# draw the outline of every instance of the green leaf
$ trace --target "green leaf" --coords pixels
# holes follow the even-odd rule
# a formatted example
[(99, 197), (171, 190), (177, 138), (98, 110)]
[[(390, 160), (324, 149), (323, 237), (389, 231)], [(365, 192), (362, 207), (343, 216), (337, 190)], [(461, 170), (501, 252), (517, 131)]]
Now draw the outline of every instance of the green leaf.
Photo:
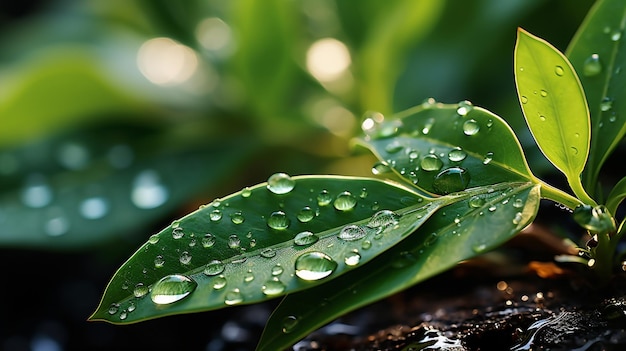
[[(215, 201), (176, 221), (149, 239), (115, 274), (108, 286), (98, 309), (89, 319), (117, 323), (128, 323), (175, 314), (212, 310), (235, 304), (254, 303), (317, 285), (321, 282), (333, 279), (368, 261), (395, 244), (413, 231), (438, 208), (452, 201), (454, 197), (431, 199), (394, 184), (373, 179), (330, 176), (301, 176), (292, 178), (283, 174), (277, 174), (264, 183)], [(158, 282), (163, 279), (174, 279), (163, 290)], [(181, 300), (175, 303), (163, 302), (164, 295)], [(194, 290), (185, 298), (185, 289)], [(177, 293), (176, 287), (184, 288)]]
[[(177, 144), (164, 141), (171, 136), (160, 128), (113, 123), (77, 129), (16, 148), (0, 150), (0, 245), (7, 247), (43, 248), (47, 250), (63, 250), (83, 248), (126, 238), (174, 211), (194, 196), (209, 189), (208, 184), (219, 184), (228, 173), (240, 165), (241, 160), (249, 154), (252, 147), (240, 140), (218, 141), (196, 145), (177, 139)], [(154, 145), (168, 145), (164, 149)]]
[(589, 203), (594, 203), (582, 188), (580, 176), (585, 164), (589, 150), (590, 130), (589, 113), (584, 92), (575, 71), (565, 56), (547, 42), (519, 28), (515, 51), (515, 77), (519, 100), (528, 126), (541, 151), (554, 166), (565, 174), (572, 189), (578, 197)]
[(364, 267), (349, 274), (340, 280), (334, 280), (311, 289), (286, 296), (270, 318), (257, 347), (257, 351), (285, 349), (321, 326), (346, 313), (391, 295), (427, 279), (452, 267), (463, 260), (471, 258), (501, 245), (534, 219), (540, 203), (539, 186), (528, 183), (506, 183), (471, 190), (473, 196), (448, 206), (434, 214), (424, 225), (402, 242), (373, 260)]
[(359, 145), (365, 146), (373, 152), (381, 162), (374, 167), (375, 172), (393, 171), (415, 187), (431, 193), (444, 194), (473, 187), (495, 184), (500, 182), (529, 181), (537, 182), (529, 169), (518, 141), (510, 127), (498, 116), (482, 108), (473, 106), (468, 101), (457, 104), (442, 104), (431, 101), (400, 113), (389, 119), (384, 119), (382, 115), (376, 114), (366, 118), (362, 124), (366, 136), (354, 140)]
[(622, 100), (626, 93), (626, 81), (622, 78), (624, 65), (626, 61), (626, 43), (624, 39), (624, 31), (626, 24), (626, 2), (619, 0), (600, 0), (594, 4), (569, 45), (566, 51), (567, 56), (578, 73), (585, 92), (589, 107), (592, 127), (591, 132), (591, 143), (589, 159), (582, 175), (585, 186), (592, 193), (597, 187), (597, 178), (602, 166), (610, 154), (621, 141), (626, 133), (626, 104)]
[(606, 206), (610, 213), (614, 216), (620, 203), (626, 198), (626, 177), (624, 177), (612, 188), (607, 198)]

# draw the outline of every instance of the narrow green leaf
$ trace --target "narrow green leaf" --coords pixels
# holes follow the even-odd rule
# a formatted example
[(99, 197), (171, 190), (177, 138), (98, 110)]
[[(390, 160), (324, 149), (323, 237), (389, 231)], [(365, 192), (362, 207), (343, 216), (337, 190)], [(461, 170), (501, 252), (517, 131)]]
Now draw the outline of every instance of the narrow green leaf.
[[(109, 284), (99, 307), (90, 319), (108, 321), (114, 323), (128, 323), (175, 314), (212, 310), (235, 304), (254, 303), (310, 287), (335, 278), (370, 260), (401, 240), (422, 223), (438, 208), (449, 203), (453, 198), (430, 199), (394, 184), (373, 179), (330, 176), (308, 176), (290, 177), (280, 173), (277, 179), (274, 175), (264, 183), (215, 201), (182, 218), (152, 237), (117, 271)], [(179, 279), (162, 289), (160, 279)], [(183, 289), (176, 293), (177, 286)]]
[(573, 66), (577, 71), (584, 89), (589, 107), (592, 127), (591, 132), (591, 143), (589, 159), (582, 175), (585, 186), (591, 192), (597, 189), (597, 178), (602, 166), (610, 154), (621, 141), (626, 133), (626, 103), (622, 100), (626, 93), (626, 81), (622, 78), (624, 66), (626, 62), (626, 42), (624, 38), (624, 31), (626, 24), (626, 2), (619, 0), (600, 0), (595, 3), (567, 48), (566, 53)]
[(612, 188), (607, 198), (606, 205), (607, 208), (612, 215), (615, 215), (618, 207), (621, 202), (626, 198), (626, 177), (624, 177)]
[(285, 349), (323, 325), (344, 314), (410, 287), (452, 267), (463, 260), (471, 258), (501, 245), (533, 220), (538, 210), (540, 201), (539, 186), (528, 183), (506, 183), (491, 187), (484, 187), (470, 190), (473, 195), (446, 207), (434, 214), (424, 225), (402, 242), (373, 260), (361, 269), (348, 274), (340, 280), (335, 280), (307, 290), (286, 296), (270, 317), (257, 348), (258, 351)]
[(515, 48), (515, 77), (519, 100), (528, 126), (541, 151), (554, 166), (565, 174), (572, 189), (578, 197), (588, 202), (593, 203), (582, 187), (580, 177), (586, 161), (589, 150), (590, 130), (589, 113), (584, 92), (575, 71), (565, 56), (550, 44), (520, 28)]
[(430, 101), (384, 120), (380, 114), (367, 117), (362, 124), (365, 136), (354, 141), (359, 145), (364, 146), (371, 150), (381, 162), (372, 169), (379, 174), (392, 170), (414, 186), (430, 193), (444, 194), (479, 186), (489, 185), (501, 182), (530, 181), (537, 182), (528, 167), (521, 147), (515, 135), (508, 125), (498, 116), (482, 108), (473, 106), (468, 101), (457, 104), (443, 104)]

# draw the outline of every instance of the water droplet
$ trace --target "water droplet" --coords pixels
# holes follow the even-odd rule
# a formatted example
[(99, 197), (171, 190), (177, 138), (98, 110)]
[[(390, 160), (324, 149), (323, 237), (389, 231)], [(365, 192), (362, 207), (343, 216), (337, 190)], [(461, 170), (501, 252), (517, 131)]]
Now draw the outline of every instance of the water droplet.
[(201, 243), (204, 248), (209, 248), (213, 246), (215, 244), (216, 240), (216, 239), (212, 234), (208, 233), (206, 234), (205, 234), (201, 240)]
[(131, 200), (135, 206), (141, 209), (151, 209), (156, 208), (164, 204), (167, 200), (169, 196), (169, 191), (161, 182), (160, 177), (156, 171), (152, 170), (146, 170), (141, 172), (135, 177), (131, 194)]
[(128, 315), (126, 310), (122, 310), (122, 311), (119, 316), (120, 320), (124, 320), (126, 319)]
[(591, 56), (586, 59), (583, 65), (583, 75), (588, 77), (595, 76), (601, 73), (603, 67), (598, 54), (592, 54)]
[(213, 289), (218, 290), (219, 290), (225, 287), (227, 283), (227, 281), (224, 275), (220, 275), (216, 277), (215, 277), (213, 281)]
[(251, 270), (248, 270), (245, 274), (243, 280), (245, 281), (243, 282), (249, 283), (253, 281), (255, 277)]
[(474, 208), (480, 208), (485, 205), (486, 201), (482, 198), (478, 196), (474, 196), (470, 198), (468, 202), (469, 207)]
[(362, 188), (360, 194), (359, 192), (359, 196), (361, 199), (365, 199), (368, 195), (367, 189), (366, 188)]
[(356, 206), (357, 200), (350, 192), (346, 191), (344, 191), (337, 196), (333, 204), (336, 209), (342, 211), (347, 211), (352, 209)]
[(274, 276), (278, 276), (282, 274), (284, 270), (284, 269), (280, 264), (276, 264), (273, 268), (272, 266), (271, 275)]
[(269, 177), (267, 183), (267, 189), (276, 194), (284, 194), (288, 193), (293, 190), (295, 186), (295, 182), (288, 174), (284, 173), (276, 173)]
[(295, 328), (298, 323), (298, 321), (297, 317), (293, 316), (288, 316), (283, 319), (282, 324), (283, 325), (282, 330), (283, 333), (290, 333)]
[(599, 205), (595, 207), (587, 205), (580, 205), (575, 208), (573, 212), (573, 218), (578, 224), (592, 233), (606, 234), (615, 231), (616, 227), (615, 219), (611, 215), (608, 210), (604, 205)]
[(458, 162), (462, 161), (467, 157), (467, 153), (459, 147), (454, 147), (448, 154), (448, 159), (453, 162)]
[(386, 145), (385, 150), (386, 152), (391, 153), (396, 153), (400, 151), (404, 148), (397, 140), (395, 140)]
[(380, 128), (380, 125), (385, 119), (384, 115), (378, 112), (369, 111), (364, 114), (363, 119), (361, 125), (362, 130), (366, 135), (371, 136), (376, 136), (376, 135)]
[(517, 212), (514, 217), (512, 221), (513, 224), (518, 225), (521, 221), (523, 218), (523, 216), (521, 212)]
[(513, 202), (513, 207), (518, 208), (522, 208), (524, 205), (524, 200), (522, 199), (515, 199)]
[(236, 249), (240, 247), (241, 241), (239, 237), (235, 234), (233, 234), (229, 236), (228, 244), (229, 248), (234, 249)]
[(429, 133), (433, 126), (435, 121), (434, 118), (430, 118), (428, 119), (427, 119), (423, 128), (422, 129), (422, 133), (425, 135), (429, 134)]
[(209, 216), (210, 220), (214, 222), (217, 221), (221, 220), (222, 216), (222, 212), (220, 210), (216, 209), (209, 214)]
[(383, 174), (391, 172), (392, 168), (385, 162), (376, 162), (372, 167), (371, 172), (372, 170), (372, 174), (377, 175)]
[(261, 251), (260, 255), (265, 258), (272, 258), (276, 256), (276, 250), (272, 248), (266, 248)]
[(345, 241), (353, 241), (361, 239), (366, 236), (366, 233), (364, 229), (356, 225), (348, 225), (342, 229), (338, 235), (338, 238)]
[(270, 228), (278, 230), (283, 230), (288, 228), (290, 224), (290, 220), (289, 219), (283, 211), (277, 211), (275, 212), (274, 212), (269, 216), (267, 220), (267, 224)]
[(154, 234), (149, 237), (148, 242), (151, 244), (157, 244), (159, 242), (160, 238), (158, 235), (159, 234)]
[(443, 161), (440, 160), (436, 155), (432, 154), (429, 154), (425, 156), (421, 159), (420, 165), (423, 171), (436, 171), (440, 170), (443, 165)]
[(540, 93), (541, 97), (547, 97), (548, 93), (546, 90), (541, 90)]
[(540, 121), (544, 122), (546, 119), (546, 117), (545, 116), (540, 114), (539, 117)]
[(267, 296), (273, 296), (278, 295), (284, 292), (285, 288), (285, 286), (278, 278), (274, 278), (271, 280), (267, 280), (262, 287), (262, 292)]
[(337, 263), (329, 256), (321, 252), (308, 252), (301, 255), (296, 259), (295, 266), (295, 274), (301, 279), (309, 281), (320, 280), (330, 275), (337, 268)]
[(81, 215), (87, 219), (98, 219), (104, 217), (108, 213), (109, 207), (108, 202), (105, 198), (101, 197), (91, 197), (82, 201), (79, 208)]
[(43, 176), (38, 174), (30, 175), (26, 182), (26, 187), (22, 190), (21, 197), (22, 202), (28, 207), (35, 208), (41, 208), (46, 206), (51, 203), (53, 197), (52, 190)]
[(226, 305), (234, 305), (243, 302), (243, 297), (239, 289), (235, 289), (230, 291), (225, 295), (225, 299), (224, 301)]
[(294, 239), (294, 243), (299, 246), (304, 246), (312, 244), (318, 241), (319, 237), (315, 234), (309, 231), (304, 231), (297, 234)]
[(357, 250), (350, 252), (344, 257), (344, 263), (348, 266), (355, 266), (359, 264), (361, 257)]
[(480, 243), (472, 245), (472, 250), (476, 253), (480, 253), (484, 252), (487, 248), (487, 245), (483, 243)]
[(145, 285), (142, 283), (137, 283), (134, 288), (133, 293), (134, 296), (138, 298), (140, 298), (146, 295), (149, 291), (149, 287)]
[(367, 250), (372, 247), (370, 246), (372, 245), (370, 240), (364, 240), (361, 246), (363, 248), (361, 249)]
[(563, 76), (564, 72), (564, 70), (562, 66), (557, 65), (555, 68), (555, 74), (558, 76)]
[(177, 275), (169, 275), (162, 278), (154, 284), (151, 293), (151, 299), (156, 304), (170, 304), (181, 300), (194, 291), (197, 286), (196, 282), (190, 278), (183, 275)]
[(612, 107), (613, 100), (612, 99), (608, 97), (604, 97), (601, 102), (600, 105), (601, 112), (602, 111), (609, 111)]
[(238, 211), (231, 214), (230, 216), (232, 223), (236, 224), (240, 224), (244, 222), (245, 219), (242, 213)]
[(112, 315), (116, 314), (119, 310), (120, 305), (117, 303), (112, 303), (109, 307), (108, 312), (111, 316)]
[(368, 222), (367, 226), (371, 228), (385, 228), (389, 226), (397, 224), (399, 216), (392, 211), (388, 210), (381, 210), (376, 213), (372, 216)]
[(520, 101), (521, 99), (522, 104), (526, 104), (528, 102), (528, 98), (525, 96), (521, 96)]
[(245, 198), (251, 197), (250, 196), (252, 192), (250, 188), (248, 187), (246, 187), (241, 190), (241, 196)]
[(473, 119), (468, 119), (470, 120), (466, 120), (463, 124), (463, 130), (464, 134), (470, 136), (475, 135), (479, 132), (480, 128), (480, 127), (477, 121)]
[(165, 262), (165, 261), (163, 257), (164, 256), (158, 255), (155, 257), (154, 264), (155, 268), (161, 268), (164, 266)]
[(420, 154), (419, 151), (415, 150), (410, 150), (408, 153), (408, 157), (410, 162), (412, 162), (418, 158)]
[(181, 239), (184, 235), (183, 229), (180, 227), (174, 227), (172, 231), (172, 237), (175, 239)]
[(473, 106), (471, 102), (466, 100), (458, 103), (458, 107), (456, 111), (458, 115), (463, 116), (467, 115), (473, 108)]
[(220, 274), (224, 271), (225, 267), (225, 265), (222, 261), (218, 260), (212, 260), (212, 261), (205, 265), (203, 272), (205, 275), (212, 276)]
[(621, 31), (614, 31), (611, 35), (611, 40), (614, 41), (619, 41), (621, 37)]
[(180, 256), (179, 259), (180, 263), (184, 265), (186, 265), (190, 263), (192, 258), (192, 255), (188, 254), (190, 253), (186, 251), (183, 251)]
[(486, 165), (490, 163), (493, 159), (494, 152), (487, 152), (484, 157), (482, 163)]
[(315, 211), (310, 207), (306, 206), (299, 211), (297, 215), (297, 218), (300, 222), (305, 223), (311, 221), (315, 216)]
[(469, 185), (470, 179), (469, 173), (463, 168), (459, 167), (452, 167), (444, 170), (437, 174), (434, 179), (432, 185), (435, 192), (443, 195), (464, 190)]
[(332, 201), (332, 196), (327, 190), (323, 190), (318, 194), (317, 199), (317, 201), (319, 206), (325, 206), (329, 205)]

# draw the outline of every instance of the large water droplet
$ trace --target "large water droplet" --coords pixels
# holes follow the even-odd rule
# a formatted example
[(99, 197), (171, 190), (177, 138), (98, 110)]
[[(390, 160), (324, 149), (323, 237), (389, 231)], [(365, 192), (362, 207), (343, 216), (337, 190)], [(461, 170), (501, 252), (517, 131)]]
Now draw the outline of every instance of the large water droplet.
[(367, 224), (368, 227), (373, 228), (384, 228), (393, 225), (397, 224), (399, 216), (392, 211), (388, 210), (381, 210), (374, 214), (370, 219)]
[(265, 283), (262, 287), (262, 292), (267, 296), (273, 296), (278, 295), (284, 292), (286, 287), (285, 286), (277, 277), (274, 278), (266, 282)]
[(220, 274), (224, 271), (225, 267), (225, 265), (222, 261), (218, 260), (213, 260), (207, 264), (204, 269), (203, 272), (205, 275), (212, 276)]
[(321, 252), (308, 252), (301, 255), (296, 259), (295, 266), (295, 272), (298, 277), (304, 280), (311, 281), (323, 279), (331, 274), (337, 268), (337, 263), (329, 256)]
[(91, 197), (82, 201), (79, 208), (81, 215), (87, 219), (98, 219), (104, 217), (108, 212), (109, 208), (108, 201), (102, 197)]
[(135, 206), (141, 209), (152, 209), (163, 205), (167, 200), (169, 196), (169, 191), (161, 182), (160, 177), (156, 171), (152, 170), (146, 170), (141, 172), (135, 177), (131, 194), (131, 200)]
[(195, 290), (197, 286), (196, 282), (187, 276), (175, 274), (177, 275), (169, 275), (162, 278), (154, 284), (151, 293), (151, 298), (154, 303), (159, 304), (170, 304), (181, 300), (187, 296)]
[(241, 190), (241, 196), (245, 198), (251, 197), (250, 196), (252, 192), (250, 188), (248, 187), (246, 187)]
[(288, 174), (284, 173), (276, 173), (269, 177), (267, 183), (267, 189), (276, 194), (284, 194), (288, 193), (293, 190), (295, 186), (295, 182)]
[(337, 196), (333, 204), (336, 209), (342, 211), (347, 211), (352, 209), (356, 206), (357, 200), (350, 192), (346, 191), (344, 191)]
[(283, 211), (278, 211), (274, 212), (269, 216), (267, 220), (267, 224), (270, 228), (278, 230), (283, 230), (289, 227), (290, 221), (289, 219)]
[(345, 241), (353, 241), (361, 239), (366, 236), (366, 233), (364, 229), (356, 225), (348, 225), (342, 229), (338, 235), (338, 238)]
[(583, 75), (588, 77), (595, 76), (601, 73), (603, 67), (599, 57), (599, 55), (594, 53), (584, 61), (583, 68)]
[(459, 147), (456, 147), (449, 151), (448, 155), (448, 159), (453, 162), (458, 162), (462, 161), (467, 157), (467, 153)]
[(480, 128), (480, 126), (477, 121), (473, 119), (468, 119), (470, 120), (466, 120), (463, 124), (463, 130), (464, 134), (470, 136), (475, 135), (479, 132)]
[(443, 194), (443, 195), (464, 190), (469, 185), (470, 179), (469, 173), (463, 168), (459, 167), (452, 167), (442, 171), (438, 174), (435, 177), (432, 184), (434, 191), (439, 194)]
[(440, 160), (439, 157), (433, 154), (428, 154), (423, 157), (420, 163), (422, 170), (427, 171), (436, 171), (440, 169), (443, 165), (443, 161)]
[(297, 234), (294, 239), (294, 243), (299, 246), (304, 246), (312, 244), (318, 241), (319, 237), (315, 234), (309, 231), (304, 231)]
[(307, 206), (298, 211), (297, 218), (300, 222), (305, 223), (311, 221), (315, 216), (315, 212), (311, 207)]
[(272, 248), (266, 248), (261, 251), (260, 255), (265, 258), (272, 258), (276, 256), (276, 250)]

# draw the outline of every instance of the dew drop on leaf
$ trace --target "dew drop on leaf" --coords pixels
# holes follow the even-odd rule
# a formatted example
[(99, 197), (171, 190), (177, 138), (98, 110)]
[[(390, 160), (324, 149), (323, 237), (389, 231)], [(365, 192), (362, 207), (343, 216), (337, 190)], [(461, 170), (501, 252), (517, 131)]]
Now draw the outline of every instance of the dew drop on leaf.
[(278, 230), (283, 230), (289, 227), (290, 221), (289, 219), (283, 211), (274, 211), (267, 219), (267, 224), (270, 228)]
[(425, 171), (436, 171), (440, 170), (443, 165), (443, 161), (440, 160), (439, 157), (433, 154), (429, 154), (425, 156), (421, 160), (420, 164), (421, 168)]
[(480, 128), (480, 127), (477, 121), (473, 119), (468, 119), (470, 120), (466, 120), (463, 124), (463, 130), (464, 134), (470, 136), (475, 135), (479, 132)]
[(621, 38), (621, 31), (613, 31), (615, 32), (611, 33), (611, 37), (610, 37), (612, 41), (619, 41)]
[(235, 289), (226, 293), (224, 303), (227, 305), (234, 305), (243, 302), (243, 298), (241, 293), (239, 289)]
[(242, 213), (238, 211), (231, 214), (230, 216), (232, 223), (236, 224), (240, 224), (244, 222), (245, 219)]
[(301, 255), (296, 259), (295, 266), (295, 274), (303, 280), (312, 281), (323, 279), (333, 273), (337, 266), (337, 263), (329, 256), (321, 252), (308, 252)]
[(347, 211), (352, 209), (356, 206), (357, 200), (350, 192), (346, 191), (344, 191), (337, 196), (333, 203), (334, 206), (337, 210), (342, 211)]
[(348, 225), (342, 229), (338, 235), (338, 238), (345, 241), (353, 241), (361, 239), (366, 236), (366, 233), (364, 229), (356, 225)]
[(201, 243), (204, 248), (209, 248), (213, 246), (215, 244), (216, 240), (216, 239), (212, 234), (208, 233), (206, 234), (205, 234), (201, 240)]
[(557, 65), (556, 67), (555, 65), (555, 74), (558, 76), (563, 76), (564, 72), (564, 70), (562, 66)]
[(147, 286), (142, 283), (137, 283), (134, 288), (133, 293), (134, 296), (138, 298), (145, 296), (148, 292), (149, 290), (148, 286)]
[(266, 281), (262, 287), (262, 292), (267, 296), (272, 296), (277, 295), (283, 293), (286, 287), (285, 286), (278, 278), (273, 278), (273, 279)]
[(158, 255), (155, 257), (154, 264), (155, 268), (161, 268), (164, 266), (165, 262), (165, 261), (163, 257), (164, 256)]
[(422, 129), (422, 133), (425, 135), (429, 134), (429, 133), (432, 128), (434, 124), (435, 120), (434, 118), (429, 118), (425, 123), (423, 128)]
[(540, 93), (541, 97), (546, 97), (548, 96), (548, 92), (545, 90), (541, 90)]
[(226, 277), (222, 275), (218, 275), (220, 276), (215, 277), (213, 281), (213, 289), (218, 290), (219, 290), (225, 287), (227, 283)]
[(459, 147), (456, 147), (449, 151), (448, 155), (448, 159), (453, 162), (458, 162), (462, 161), (467, 157), (467, 153)]
[(293, 316), (288, 316), (283, 319), (282, 324), (282, 332), (285, 333), (290, 333), (296, 326), (298, 322), (298, 321), (297, 317)]
[(520, 101), (521, 99), (522, 104), (526, 104), (528, 102), (528, 98), (525, 96), (521, 96)]
[(518, 208), (522, 208), (524, 205), (524, 200), (522, 199), (515, 199), (513, 202), (513, 207)]
[(210, 220), (214, 222), (221, 220), (222, 216), (221, 210), (215, 209), (209, 215)]
[(284, 173), (276, 173), (269, 177), (267, 183), (267, 189), (276, 194), (284, 194), (288, 193), (295, 188), (295, 182), (288, 174)]
[(381, 210), (374, 214), (370, 219), (367, 224), (368, 227), (373, 228), (380, 228), (380, 227), (384, 228), (398, 223), (398, 215), (392, 211), (388, 210)]
[(594, 53), (585, 60), (583, 66), (583, 75), (588, 77), (595, 76), (601, 73), (603, 67), (602, 66), (599, 55)]
[(182, 252), (179, 258), (180, 263), (186, 265), (190, 263), (192, 258), (192, 256), (187, 251), (183, 251), (185, 252)]
[(350, 252), (344, 257), (344, 263), (348, 266), (355, 266), (359, 264), (361, 257), (357, 250)]
[(245, 283), (249, 283), (253, 281), (255, 277), (251, 270), (248, 270), (245, 274), (243, 278), (243, 279)]
[(393, 141), (386, 145), (385, 150), (386, 152), (391, 153), (396, 153), (400, 151), (404, 148), (398, 141)]
[(319, 206), (325, 206), (329, 205), (332, 201), (332, 196), (327, 190), (323, 190), (318, 194), (317, 199), (317, 201)]
[(160, 238), (159, 237), (157, 234), (154, 234), (149, 237), (148, 242), (151, 244), (156, 244), (158, 243)]
[(363, 248), (361, 249), (367, 250), (372, 247), (370, 246), (372, 245), (370, 240), (364, 240), (361, 246)]
[(261, 251), (260, 255), (265, 258), (272, 258), (276, 256), (276, 250), (272, 248), (266, 248)]
[(172, 229), (172, 237), (175, 239), (181, 239), (184, 235), (183, 229), (180, 227), (176, 227)]
[(458, 103), (458, 107), (456, 111), (460, 116), (464, 116), (468, 114), (473, 108), (473, 106), (471, 102), (466, 100), (467, 101), (462, 101)]
[(518, 225), (521, 221), (523, 218), (523, 216), (521, 212), (517, 212), (514, 217), (512, 221), (513, 224)]
[(169, 275), (162, 278), (154, 284), (151, 293), (151, 300), (157, 304), (170, 304), (181, 300), (190, 294), (196, 289), (197, 283), (189, 277), (182, 275), (177, 274), (173, 275)]
[(601, 101), (600, 103), (600, 107), (601, 111), (607, 111), (611, 110), (613, 102), (613, 100), (612, 99), (608, 97), (604, 97)]
[(482, 163), (486, 165), (490, 163), (493, 159), (493, 152), (487, 152), (484, 157)]
[(241, 196), (245, 198), (246, 198), (250, 197), (251, 193), (251, 189), (248, 187), (246, 187), (241, 190)]
[(110, 315), (114, 315), (115, 314), (119, 311), (119, 306), (121, 306), (117, 303), (112, 303), (109, 307), (108, 312)]
[(241, 240), (240, 239), (236, 234), (233, 234), (229, 236), (228, 245), (231, 249), (236, 249), (240, 247)]
[(469, 173), (463, 168), (459, 167), (451, 167), (442, 171), (436, 175), (433, 181), (432, 185), (435, 192), (439, 194), (444, 195), (464, 190), (469, 185), (470, 179)]
[(474, 208), (480, 208), (485, 205), (486, 201), (482, 198), (478, 196), (474, 196), (470, 198), (468, 202), (469, 207)]
[(372, 170), (372, 174), (377, 175), (383, 174), (391, 172), (391, 167), (385, 162), (376, 162), (372, 167), (371, 172)]
[(222, 261), (218, 260), (213, 260), (207, 264), (206, 265), (203, 271), (204, 274), (208, 276), (212, 276), (220, 274), (224, 271), (225, 267), (225, 265)]
[(301, 209), (297, 214), (297, 218), (300, 222), (305, 223), (311, 221), (315, 216), (315, 212), (311, 207), (307, 206)]
[(284, 269), (281, 264), (276, 264), (273, 268), (272, 266), (271, 275), (274, 276), (278, 276), (282, 274), (284, 270)]
[(304, 246), (312, 244), (318, 241), (319, 237), (315, 234), (309, 231), (304, 231), (297, 234), (294, 239), (294, 243), (299, 246)]

